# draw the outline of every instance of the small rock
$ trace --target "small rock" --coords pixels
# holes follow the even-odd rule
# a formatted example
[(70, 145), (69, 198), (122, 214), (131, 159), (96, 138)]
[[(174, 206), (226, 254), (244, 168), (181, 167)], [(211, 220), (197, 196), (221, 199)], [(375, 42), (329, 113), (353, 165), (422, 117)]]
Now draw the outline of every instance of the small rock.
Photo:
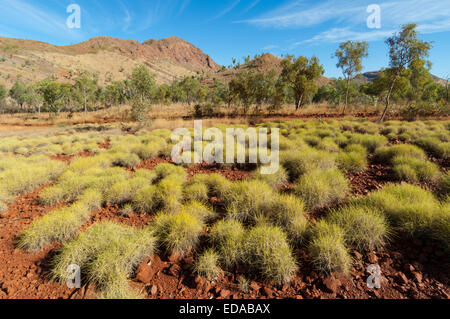
[(151, 282), (154, 272), (152, 268), (153, 267), (148, 266), (147, 263), (141, 263), (138, 268), (136, 272), (136, 279), (141, 282), (147, 284)]
[(181, 270), (181, 267), (177, 264), (173, 264), (169, 269), (168, 273), (173, 276), (176, 277), (178, 277)]
[(355, 250), (354, 253), (355, 257), (357, 260), (361, 260), (363, 256), (359, 252)]
[(150, 290), (152, 296), (155, 296), (156, 295), (158, 291), (158, 287), (155, 285), (154, 284), (151, 288), (151, 292)]
[(418, 272), (414, 272), (413, 274), (415, 278), (417, 283), (421, 283), (423, 278), (422, 274)]
[(378, 263), (378, 259), (376, 255), (373, 253), (369, 253), (367, 257), (368, 261), (372, 264), (376, 264)]
[(220, 292), (220, 297), (224, 299), (228, 298), (230, 296), (231, 292), (229, 290), (223, 289)]
[(340, 280), (339, 280), (332, 275), (325, 279), (323, 281), (324, 286), (332, 293), (336, 293), (337, 289), (341, 286), (341, 284)]
[(268, 298), (272, 298), (273, 296), (273, 290), (267, 287), (264, 287), (263, 289), (264, 295), (268, 297)]
[(257, 283), (254, 281), (252, 281), (250, 285), (250, 288), (255, 291), (259, 291), (261, 288), (261, 286)]
[(408, 283), (409, 282), (406, 276), (401, 272), (400, 272), (398, 273), (397, 273), (396, 277), (398, 282), (403, 285)]

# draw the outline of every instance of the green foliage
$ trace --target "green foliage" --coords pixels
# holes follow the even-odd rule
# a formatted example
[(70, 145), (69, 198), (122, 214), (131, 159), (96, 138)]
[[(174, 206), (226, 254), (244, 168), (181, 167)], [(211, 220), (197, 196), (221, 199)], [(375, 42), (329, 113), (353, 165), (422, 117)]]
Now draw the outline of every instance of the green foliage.
[(317, 57), (313, 57), (310, 59), (302, 56), (297, 58), (294, 56), (287, 56), (282, 62), (282, 72), (280, 76), (281, 82), (286, 84), (293, 93), (295, 101), (296, 109), (299, 109), (302, 104), (312, 98), (312, 96), (316, 93), (318, 89), (316, 81), (324, 72), (323, 66), (321, 66)]

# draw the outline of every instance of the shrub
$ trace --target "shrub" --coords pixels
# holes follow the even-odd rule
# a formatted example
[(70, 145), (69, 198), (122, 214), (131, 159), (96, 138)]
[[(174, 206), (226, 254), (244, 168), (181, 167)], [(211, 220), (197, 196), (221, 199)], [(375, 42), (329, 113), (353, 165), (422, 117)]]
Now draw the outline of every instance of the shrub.
[(170, 253), (184, 255), (192, 249), (195, 248), (199, 241), (200, 236), (203, 230), (204, 225), (198, 217), (190, 213), (181, 211), (180, 213), (176, 214), (160, 213), (155, 219), (153, 225), (159, 241), (166, 250)]
[(218, 267), (219, 257), (218, 253), (211, 249), (207, 249), (203, 254), (199, 256), (198, 260), (195, 265), (195, 272), (209, 280), (212, 281), (217, 279), (221, 272), (220, 268)]
[(278, 171), (276, 173), (272, 174), (261, 174), (260, 170), (256, 170), (252, 175), (254, 179), (262, 181), (269, 185), (274, 191), (278, 190), (288, 182), (288, 176), (286, 170), (282, 167), (280, 167)]
[(310, 209), (322, 208), (341, 201), (345, 199), (350, 189), (347, 179), (337, 170), (330, 170), (322, 171), (316, 170), (308, 173), (301, 177), (295, 186), (295, 192), (299, 197), (303, 199), (307, 207)]
[(287, 171), (292, 182), (297, 179), (304, 174), (312, 170), (317, 169), (324, 170), (331, 169), (336, 167), (335, 162), (335, 157), (329, 153), (322, 151), (317, 151), (313, 149), (305, 149), (305, 150), (293, 152), (283, 152), (280, 161), (282, 165)]
[(336, 271), (346, 273), (350, 270), (351, 264), (351, 258), (345, 246), (345, 233), (340, 227), (334, 224), (327, 223), (326, 221), (322, 220), (314, 226), (311, 232), (311, 240), (308, 246), (308, 250), (311, 256), (313, 265), (317, 270), (328, 273)]
[(225, 268), (230, 269), (238, 264), (242, 258), (242, 245), (245, 233), (244, 228), (240, 222), (235, 220), (221, 220), (214, 225), (212, 231), (211, 229), (210, 238), (212, 243), (219, 253), (220, 258), (220, 262)]
[(231, 185), (224, 195), (224, 202), (226, 207), (227, 215), (231, 218), (244, 222), (254, 222), (257, 215), (262, 214), (266, 211), (266, 209), (272, 200), (274, 195), (272, 188), (264, 182), (256, 180), (249, 181), (236, 182)]
[(372, 207), (377, 208), (384, 212), (388, 218), (395, 226), (400, 227), (403, 231), (412, 236), (429, 234), (434, 214), (440, 210), (439, 203), (434, 197), (432, 193), (425, 190), (419, 187), (406, 184), (408, 185), (389, 185), (378, 191), (371, 193), (366, 199), (362, 200)]
[(373, 207), (353, 205), (350, 205), (331, 212), (327, 219), (331, 223), (340, 226), (344, 233), (345, 242), (360, 250), (369, 250), (381, 247), (384, 245), (390, 234), (390, 227), (382, 212)]
[(214, 172), (213, 174), (198, 174), (193, 177), (191, 184), (200, 183), (207, 185), (208, 191), (210, 197), (214, 197), (223, 198), (225, 193), (227, 192), (230, 187), (232, 183), (223, 176)]
[(265, 226), (257, 226), (250, 230), (244, 241), (243, 249), (244, 263), (249, 267), (250, 271), (254, 271), (260, 273), (265, 279), (279, 284), (288, 283), (297, 270), (296, 262), (288, 242), (285, 234), (279, 227)]

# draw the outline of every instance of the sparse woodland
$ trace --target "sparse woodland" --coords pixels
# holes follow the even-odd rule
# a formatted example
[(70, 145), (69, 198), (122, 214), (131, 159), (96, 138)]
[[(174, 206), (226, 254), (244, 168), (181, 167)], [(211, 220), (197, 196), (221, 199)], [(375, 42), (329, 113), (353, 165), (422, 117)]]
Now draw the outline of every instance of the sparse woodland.
[(349, 41), (340, 45), (336, 52), (337, 66), (342, 70), (343, 78), (335, 79), (325, 85), (318, 85), (318, 81), (325, 71), (316, 57), (288, 56), (281, 61), (281, 73), (274, 70), (260, 71), (252, 67), (253, 60), (246, 58), (245, 68), (235, 61), (228, 68), (237, 70), (229, 81), (219, 81), (220, 73), (227, 71), (225, 67), (214, 74), (201, 74), (177, 80), (170, 84), (157, 85), (153, 76), (145, 65), (137, 67), (125, 81), (114, 81), (110, 78), (100, 87), (97, 75), (81, 70), (72, 81), (60, 82), (50, 78), (36, 83), (27, 83), (17, 80), (9, 91), (0, 85), (0, 108), (2, 113), (46, 112), (58, 115), (62, 112), (74, 113), (108, 109), (114, 106), (126, 105), (131, 106), (130, 118), (134, 120), (142, 120), (152, 104), (167, 105), (177, 103), (195, 107), (190, 112), (193, 117), (214, 117), (224, 109), (229, 113), (242, 115), (275, 113), (291, 103), (297, 111), (309, 105), (326, 104), (328, 109), (343, 113), (373, 110), (380, 111), (382, 118), (392, 113), (410, 119), (419, 116), (437, 116), (449, 114), (448, 86), (435, 81), (429, 71), (431, 65), (427, 58), (431, 44), (421, 41), (418, 37), (415, 25), (405, 25), (401, 31), (386, 40), (390, 58), (390, 65), (381, 71), (374, 81), (365, 83), (357, 80), (363, 66), (363, 60), (371, 53), (367, 43)]

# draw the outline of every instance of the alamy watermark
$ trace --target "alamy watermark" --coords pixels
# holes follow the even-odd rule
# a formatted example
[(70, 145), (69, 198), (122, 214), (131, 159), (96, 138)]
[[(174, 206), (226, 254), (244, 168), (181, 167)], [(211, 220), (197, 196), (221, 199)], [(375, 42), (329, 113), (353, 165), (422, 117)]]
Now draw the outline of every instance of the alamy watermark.
[(77, 289), (81, 288), (81, 270), (79, 266), (75, 264), (72, 264), (67, 267), (66, 271), (69, 275), (67, 278), (66, 282), (67, 286), (69, 289), (73, 289), (77, 288)]
[[(225, 134), (225, 139), (223, 132), (219, 129), (214, 127), (203, 130), (203, 124), (201, 120), (199, 121), (194, 121), (194, 136), (192, 137), (191, 131), (185, 128), (181, 128), (175, 129), (172, 133), (172, 141), (177, 143), (172, 150), (172, 161), (177, 164), (188, 163), (211, 163), (243, 164), (247, 163), (252, 164), (261, 164), (260, 168), (261, 174), (275, 174), (279, 169), (279, 128), (270, 128), (270, 134), (268, 128), (249, 128), (245, 130), (241, 128), (227, 128)], [(267, 145), (270, 137), (270, 146)]]
[(81, 27), (81, 7), (77, 4), (72, 4), (67, 7), (66, 12), (70, 14), (66, 20), (66, 24), (69, 29), (80, 29)]
[(381, 8), (378, 4), (372, 4), (367, 7), (367, 13), (371, 14), (367, 17), (367, 27), (370, 29), (380, 29), (381, 27)]
[(371, 275), (367, 278), (367, 287), (370, 289), (375, 289), (373, 288), (380, 289), (381, 287), (381, 270), (379, 265), (375, 264), (370, 264), (372, 265), (369, 265), (366, 271)]

